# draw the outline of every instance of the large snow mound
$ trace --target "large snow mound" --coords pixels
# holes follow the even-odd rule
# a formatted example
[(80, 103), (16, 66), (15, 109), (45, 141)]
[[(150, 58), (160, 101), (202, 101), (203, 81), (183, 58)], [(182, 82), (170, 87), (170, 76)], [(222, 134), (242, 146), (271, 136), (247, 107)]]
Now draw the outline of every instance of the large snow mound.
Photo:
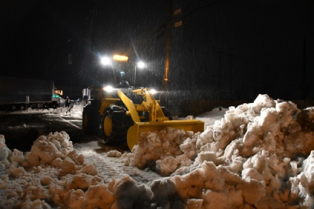
[(311, 107), (300, 111), (294, 103), (278, 100), (274, 100), (266, 95), (259, 95), (253, 103), (232, 107), (227, 110), (223, 118), (208, 126), (203, 133), (186, 132), (169, 127), (157, 132), (145, 132), (140, 135), (139, 142), (130, 153), (121, 154), (113, 152), (107, 154), (125, 160), (125, 166), (136, 166), (143, 169), (147, 167), (166, 176), (144, 185), (139, 185), (128, 175), (118, 179), (112, 179), (107, 185), (99, 174), (95, 166), (86, 163), (84, 156), (74, 149), (68, 134), (64, 132), (58, 132), (52, 133), (47, 136), (40, 136), (34, 143), (30, 152), (24, 154), (17, 150), (10, 151), (6, 146), (4, 136), (0, 134), (0, 208), (184, 208), (192, 209), (201, 208), (239, 208), (243, 209), (258, 208), (313, 208), (314, 168), (314, 139), (313, 124), (314, 112)]
[(314, 151), (313, 112), (311, 107), (301, 111), (294, 103), (278, 100), (274, 100), (267, 95), (259, 95), (253, 103), (241, 105), (237, 107), (231, 107), (225, 113), (224, 118), (215, 121), (214, 125), (209, 125), (203, 133), (192, 133), (174, 129), (170, 127), (158, 132), (149, 132), (141, 133), (138, 144), (133, 149), (133, 164), (140, 168), (150, 167), (163, 175), (171, 175), (169, 179), (176, 185), (176, 189), (185, 202), (192, 198), (200, 199), (204, 208), (236, 208), (240, 207), (251, 208), (281, 208), (297, 206), (308, 208), (313, 205), (313, 179), (314, 167), (311, 163), (314, 156)]

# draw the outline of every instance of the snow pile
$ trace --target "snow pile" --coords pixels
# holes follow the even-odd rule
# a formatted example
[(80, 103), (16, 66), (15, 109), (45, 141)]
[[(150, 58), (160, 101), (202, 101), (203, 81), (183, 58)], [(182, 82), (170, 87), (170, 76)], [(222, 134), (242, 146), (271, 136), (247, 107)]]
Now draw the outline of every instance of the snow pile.
[[(83, 204), (87, 208), (94, 208), (95, 202), (97, 206), (109, 204), (111, 206), (114, 201), (113, 194), (107, 190), (101, 179), (98, 175), (98, 172), (93, 165), (88, 165), (84, 163), (84, 156), (80, 154), (74, 149), (67, 133), (63, 132), (56, 132), (45, 136), (40, 136), (34, 143), (30, 152), (25, 154), (15, 149), (11, 153), (3, 142), (4, 138), (1, 134), (1, 168), (0, 172), (1, 176), (0, 183), (1, 187), (0, 194), (0, 208), (50, 208), (51, 205), (62, 205), (68, 208), (80, 208)], [(112, 198), (108, 198), (111, 194)], [(106, 196), (106, 200), (102, 198)]]
[[(111, 179), (106, 185), (104, 180), (100, 176), (95, 165), (85, 163), (85, 158), (74, 149), (67, 133), (63, 132), (57, 132), (44, 136), (40, 136), (34, 143), (30, 152), (24, 154), (16, 149), (12, 152), (6, 147), (3, 134), (1, 137), (1, 161), (2, 169), (0, 173), (0, 208), (70, 208), (74, 209), (85, 208), (89, 209), (100, 208), (110, 208), (114, 209), (123, 208), (153, 208), (157, 209), (160, 205), (169, 204), (167, 199), (165, 203), (164, 197), (163, 186), (159, 187), (163, 182), (156, 181), (152, 186), (148, 185), (137, 185), (135, 181), (129, 176), (125, 175), (119, 179)], [(107, 154), (114, 157), (122, 156), (118, 152), (111, 151)], [(183, 205), (183, 203), (176, 199), (176, 204)], [(175, 187), (170, 188), (172, 192), (174, 192)]]
[[(133, 161), (136, 166), (140, 168), (144, 168), (151, 162), (155, 162), (159, 165), (157, 169), (163, 174), (167, 174), (171, 173), (180, 165), (189, 165), (193, 162), (189, 158), (193, 158), (196, 154), (193, 148), (190, 148), (190, 144), (192, 147), (194, 143), (188, 144), (191, 139), (193, 132), (189, 132), (185, 133), (185, 131), (168, 127), (161, 131), (157, 132), (144, 132), (140, 133), (140, 138), (137, 145), (133, 148), (132, 152), (135, 153), (134, 159)], [(176, 156), (180, 156), (180, 161), (173, 158)]]
[(214, 109), (208, 112), (205, 112), (195, 117), (197, 118), (194, 119), (204, 121), (206, 127), (213, 124), (216, 120), (220, 120), (228, 109), (229, 108), (217, 107), (219, 108), (214, 108)]
[(300, 111), (294, 103), (277, 100), (274, 100), (266, 95), (259, 95), (253, 103), (240, 105), (236, 108), (231, 106), (226, 112), (224, 118), (207, 127), (204, 132), (195, 134), (169, 128), (156, 132), (141, 133), (139, 143), (133, 149), (134, 155), (133, 164), (140, 168), (151, 166), (163, 175), (171, 175), (167, 184), (175, 184), (175, 190), (186, 204), (192, 204), (192, 199), (197, 199), (197, 205), (202, 205), (206, 208), (281, 208), (299, 206), (309, 209), (313, 204), (314, 180), (313, 176), (314, 168), (312, 164), (314, 155), (314, 135), (311, 128), (313, 115), (310, 109)]
[(25, 113), (30, 114), (34, 113), (35, 114), (41, 113), (52, 114), (57, 114), (63, 116), (71, 116), (79, 118), (83, 117), (82, 116), (83, 109), (86, 104), (82, 101), (78, 102), (75, 102), (70, 105), (70, 107), (64, 107), (64, 106), (56, 108), (40, 109), (36, 108), (34, 109), (30, 107), (25, 110), (17, 110), (13, 112), (10, 113), (14, 114), (21, 114)]
[(62, 116), (70, 116), (80, 118), (82, 118), (83, 109), (85, 105), (86, 104), (82, 101), (80, 102), (72, 103), (70, 107), (61, 107), (54, 109), (50, 109), (52, 114), (58, 114)]
[(77, 102), (79, 103), (75, 103), (71, 109), (70, 112), (72, 115), (72, 116), (80, 118), (82, 118), (82, 115), (85, 104), (84, 102)]
[(310, 108), (300, 111), (294, 103), (271, 99), (266, 95), (259, 95), (253, 103), (232, 107), (227, 110), (223, 118), (208, 126), (203, 133), (186, 132), (169, 127), (157, 132), (149, 132), (141, 133), (139, 142), (130, 153), (121, 153), (117, 151), (108, 151), (107, 156), (119, 158), (126, 161), (125, 165), (143, 168), (148, 167), (166, 176), (149, 183), (139, 185), (128, 175), (123, 176), (118, 179), (104, 180), (94, 164), (86, 164), (84, 156), (74, 149), (67, 132), (57, 132), (37, 138), (30, 152), (24, 154), (17, 150), (10, 151), (5, 144), (4, 136), (0, 134), (0, 208), (148, 208), (154, 209), (161, 208), (185, 208), (189, 209), (222, 208), (256, 209), (273, 208), (313, 208), (314, 178), (314, 138), (313, 127), (314, 110)]
[[(73, 103), (70, 107), (60, 107), (56, 108), (40, 109), (36, 108), (34, 109), (30, 107), (25, 110), (17, 110), (9, 113), (12, 114), (40, 114), (44, 113), (47, 114), (55, 114), (63, 116), (69, 116), (78, 118), (82, 118), (83, 109), (85, 105), (85, 102), (81, 101), (82, 102), (77, 102)], [(1, 110), (0, 112), (1, 114)]]

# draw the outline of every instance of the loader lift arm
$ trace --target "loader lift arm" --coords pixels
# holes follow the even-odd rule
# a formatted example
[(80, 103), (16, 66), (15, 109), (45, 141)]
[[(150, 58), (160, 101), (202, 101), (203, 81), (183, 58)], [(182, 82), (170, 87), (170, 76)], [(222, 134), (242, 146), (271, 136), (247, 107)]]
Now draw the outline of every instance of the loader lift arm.
[(127, 114), (129, 114), (132, 118), (134, 122), (141, 122), (139, 116), (138, 117), (138, 112), (148, 112), (148, 116), (149, 122), (161, 122), (169, 120), (169, 118), (165, 117), (165, 116), (159, 104), (149, 92), (149, 89), (145, 88), (146, 89), (138, 89), (133, 91), (133, 93), (143, 96), (144, 100), (141, 104), (134, 104), (122, 91), (118, 90), (118, 94), (123, 103), (125, 104), (128, 110)]

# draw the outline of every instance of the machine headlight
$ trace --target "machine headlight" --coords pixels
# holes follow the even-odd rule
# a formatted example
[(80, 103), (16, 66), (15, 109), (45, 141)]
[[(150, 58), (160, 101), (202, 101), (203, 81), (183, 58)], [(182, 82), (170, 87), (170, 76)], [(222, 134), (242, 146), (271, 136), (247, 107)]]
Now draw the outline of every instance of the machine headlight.
[(150, 89), (149, 92), (149, 93), (153, 95), (157, 93), (158, 92), (154, 89)]
[(114, 88), (113, 87), (108, 85), (108, 86), (103, 87), (103, 90), (109, 93), (113, 92), (114, 90)]

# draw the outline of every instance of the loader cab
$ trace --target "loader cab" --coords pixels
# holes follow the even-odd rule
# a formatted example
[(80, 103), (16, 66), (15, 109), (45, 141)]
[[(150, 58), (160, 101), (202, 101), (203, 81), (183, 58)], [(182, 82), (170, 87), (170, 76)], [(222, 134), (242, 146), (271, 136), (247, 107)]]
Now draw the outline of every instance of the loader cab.
[(131, 86), (130, 86), (128, 81), (123, 80), (119, 82), (118, 88), (123, 88), (121, 89), (127, 88), (131, 88)]
[(124, 92), (125, 94), (130, 95), (133, 89), (133, 87), (129, 85), (128, 81), (122, 81), (118, 83), (120, 84), (114, 85), (110, 85), (96, 86), (98, 87), (93, 86), (86, 88), (82, 90), (82, 100), (85, 101), (85, 104), (89, 104), (91, 100), (98, 100), (100, 101), (105, 98), (119, 98), (119, 97), (116, 90), (114, 89), (118, 89)]

